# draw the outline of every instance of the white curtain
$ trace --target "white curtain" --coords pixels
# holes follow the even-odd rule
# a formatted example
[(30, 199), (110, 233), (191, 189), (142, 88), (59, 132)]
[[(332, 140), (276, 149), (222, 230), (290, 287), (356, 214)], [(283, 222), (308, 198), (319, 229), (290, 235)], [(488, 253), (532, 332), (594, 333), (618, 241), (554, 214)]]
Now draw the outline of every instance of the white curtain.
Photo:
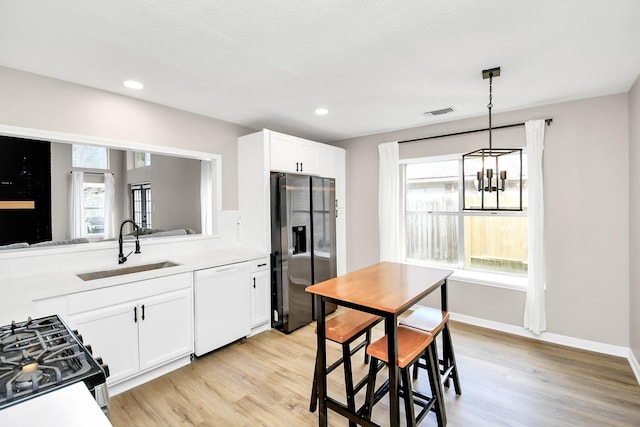
[(399, 186), (399, 151), (397, 142), (391, 142), (378, 145), (379, 159), (379, 229), (380, 251), (380, 261), (390, 261), (395, 262), (399, 260), (400, 225), (399, 220), (400, 205)]
[(86, 233), (86, 228), (84, 214), (84, 172), (73, 171), (72, 174), (70, 208), (70, 235), (71, 239), (84, 237)]
[(201, 182), (200, 186), (201, 216), (201, 226), (203, 235), (212, 235), (214, 231), (213, 217), (214, 207), (213, 178), (214, 178), (214, 165), (212, 161), (202, 160), (201, 163)]
[(104, 214), (104, 228), (105, 238), (112, 238), (116, 237), (115, 226), (115, 214), (114, 209), (115, 185), (113, 173), (105, 173), (104, 176), (105, 191)]
[(525, 123), (526, 142), (527, 146), (528, 186), (528, 236), (528, 285), (524, 316), (524, 327), (539, 335), (546, 330), (545, 285), (544, 221), (543, 180), (543, 157), (545, 120), (532, 120)]

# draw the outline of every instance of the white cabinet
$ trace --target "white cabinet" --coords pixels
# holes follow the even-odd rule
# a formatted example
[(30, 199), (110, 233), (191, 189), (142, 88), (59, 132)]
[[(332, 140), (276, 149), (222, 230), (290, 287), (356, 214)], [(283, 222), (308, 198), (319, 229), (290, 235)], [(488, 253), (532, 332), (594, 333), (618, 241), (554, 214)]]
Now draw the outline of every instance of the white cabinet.
[(136, 374), (139, 370), (138, 333), (137, 322), (134, 318), (134, 308), (138, 304), (124, 303), (70, 317), (70, 322), (80, 333), (83, 337), (85, 342), (92, 346), (94, 354), (101, 356), (109, 367), (110, 375), (107, 380), (108, 384), (115, 384)]
[(312, 175), (319, 175), (321, 172), (321, 164), (320, 160), (321, 144), (300, 138), (275, 132), (269, 131), (270, 155), (270, 162), (271, 170), (276, 171), (298, 173)]
[(150, 297), (138, 303), (139, 317), (138, 323), (139, 331), (138, 341), (139, 345), (140, 369), (145, 370), (156, 366), (165, 361), (171, 360), (182, 355), (192, 353), (193, 343), (191, 331), (192, 327), (192, 296), (190, 288)]
[(337, 252), (336, 261), (336, 265), (337, 275), (340, 276), (347, 273), (346, 258), (345, 254), (347, 250), (346, 243), (346, 209), (343, 207), (336, 209), (336, 254)]
[(248, 262), (244, 262), (212, 268), (194, 271), (195, 328), (195, 355), (200, 356), (250, 334), (251, 327), (250, 294), (250, 289), (248, 285), (250, 277), (250, 267)]
[(238, 138), (238, 172), (239, 208), (241, 216), (241, 237), (242, 245), (271, 253), (270, 171), (295, 172), (295, 164), (301, 151), (316, 160), (312, 171), (308, 168), (309, 160), (303, 160), (304, 172), (301, 173), (333, 178), (336, 180), (337, 219), (336, 229), (337, 233), (337, 271), (339, 275), (346, 273), (346, 190), (345, 149), (265, 130)]
[(270, 220), (270, 156), (268, 139), (269, 131), (265, 130), (260, 132), (247, 135), (238, 139), (238, 183), (239, 209), (241, 217), (240, 232), (240, 240), (242, 245), (268, 253), (271, 253)]
[(322, 177), (334, 178), (336, 181), (336, 209), (344, 209), (346, 206), (346, 165), (345, 150), (339, 147), (327, 145), (323, 146), (322, 161)]
[(270, 274), (268, 258), (265, 257), (251, 262), (251, 275), (250, 280), (251, 302), (251, 328), (253, 329), (268, 323), (270, 319)]
[(70, 314), (69, 323), (83, 335), (85, 342), (91, 344), (96, 355), (101, 356), (110, 369), (110, 376), (107, 381), (109, 385), (116, 384), (138, 374), (191, 354), (193, 350), (192, 325), (193, 319), (192, 309), (193, 303), (190, 273), (185, 273), (70, 295), (69, 300)]
[(337, 274), (340, 275), (346, 274), (346, 249), (346, 177), (345, 150), (338, 147), (329, 146), (326, 148), (327, 154), (327, 159), (323, 163), (325, 165), (325, 175), (336, 179), (336, 239), (337, 265)]

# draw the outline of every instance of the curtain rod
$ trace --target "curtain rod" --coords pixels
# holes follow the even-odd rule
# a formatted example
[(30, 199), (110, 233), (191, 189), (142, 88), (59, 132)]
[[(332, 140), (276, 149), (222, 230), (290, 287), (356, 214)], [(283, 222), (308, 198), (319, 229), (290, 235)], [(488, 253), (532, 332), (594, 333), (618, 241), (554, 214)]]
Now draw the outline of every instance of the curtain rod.
[[(482, 129), (478, 129), (458, 132), (446, 134), (432, 136), (400, 141), (398, 142), (399, 144), (419, 141), (439, 138), (446, 137), (455, 136), (486, 131), (490, 128), (484, 128)], [(491, 128), (492, 130), (508, 128), (516, 127), (525, 125), (525, 122), (511, 124), (507, 125), (497, 126)], [(553, 119), (548, 117), (545, 121), (546, 125), (548, 126), (552, 123)]]
[[(98, 172), (80, 171), (71, 171), (68, 173), (72, 174), (74, 172), (83, 172), (85, 174), (104, 175), (106, 173)], [(106, 172), (107, 173), (115, 176), (115, 174), (114, 173)]]

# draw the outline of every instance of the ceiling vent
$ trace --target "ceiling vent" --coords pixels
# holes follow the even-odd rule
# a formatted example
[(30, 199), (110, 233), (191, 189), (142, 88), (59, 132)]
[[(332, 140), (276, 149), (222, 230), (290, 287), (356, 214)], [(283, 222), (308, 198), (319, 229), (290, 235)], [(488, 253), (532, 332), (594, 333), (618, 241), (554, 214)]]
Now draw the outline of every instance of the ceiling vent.
[(423, 113), (424, 116), (436, 116), (445, 114), (453, 112), (455, 110), (451, 107), (449, 107), (445, 108), (436, 110), (430, 111)]

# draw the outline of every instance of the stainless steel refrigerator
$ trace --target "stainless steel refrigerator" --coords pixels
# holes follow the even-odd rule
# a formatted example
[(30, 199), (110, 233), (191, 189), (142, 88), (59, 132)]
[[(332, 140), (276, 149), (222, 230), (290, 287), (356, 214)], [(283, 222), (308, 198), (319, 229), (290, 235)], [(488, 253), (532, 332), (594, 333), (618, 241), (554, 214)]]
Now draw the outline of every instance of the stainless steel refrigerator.
[[(272, 327), (288, 333), (315, 320), (314, 298), (304, 290), (307, 286), (336, 277), (336, 229), (335, 180), (313, 176), (279, 173), (271, 173), (271, 265)], [(335, 311), (335, 306), (327, 304), (327, 312)]]

